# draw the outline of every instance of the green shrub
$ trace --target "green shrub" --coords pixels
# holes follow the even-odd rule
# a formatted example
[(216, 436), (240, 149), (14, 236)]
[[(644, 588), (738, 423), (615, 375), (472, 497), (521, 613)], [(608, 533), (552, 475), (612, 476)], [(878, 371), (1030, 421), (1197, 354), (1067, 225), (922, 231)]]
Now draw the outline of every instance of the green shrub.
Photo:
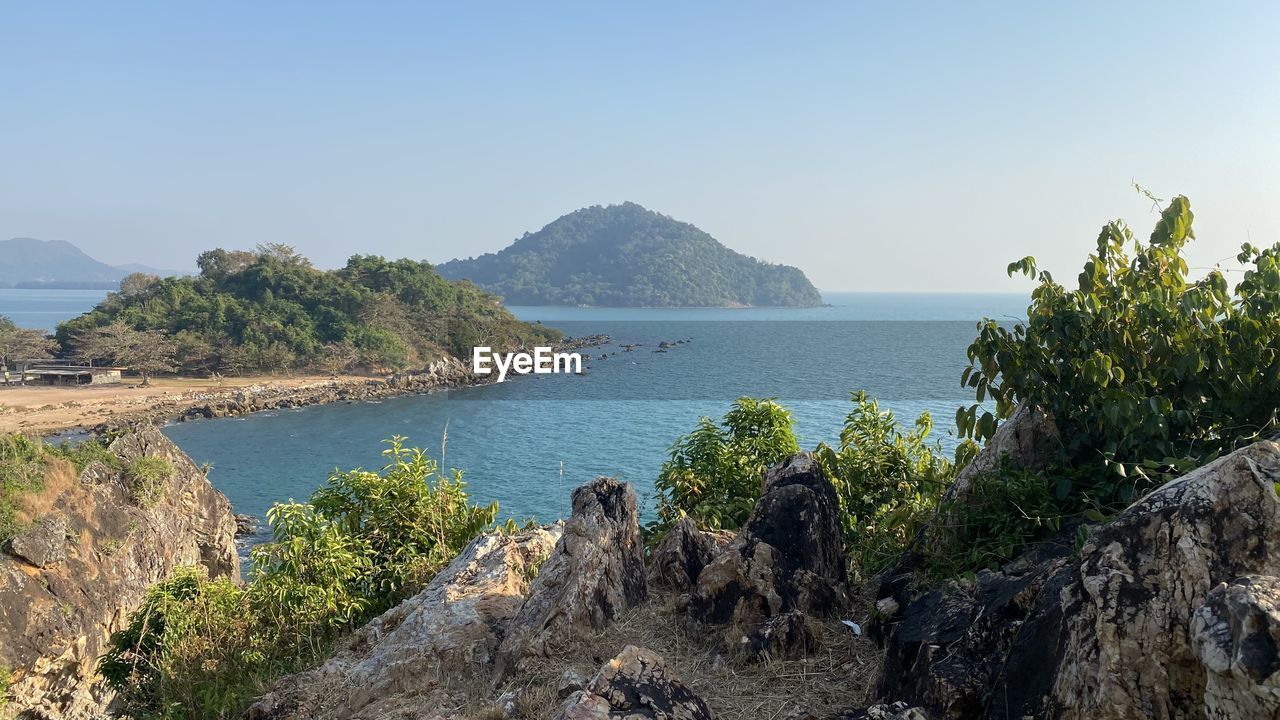
[(1006, 462), (994, 471), (971, 477), (969, 493), (959, 501), (943, 503), (931, 520), (932, 535), (929, 542), (921, 547), (928, 571), (935, 577), (949, 577), (985, 568), (997, 568), (1018, 556), (1031, 543), (1059, 530), (1064, 519), (1058, 503), (1051, 493), (1044, 476), (1039, 473), (1015, 468)]
[(132, 500), (141, 507), (147, 508), (154, 507), (164, 496), (168, 483), (174, 476), (175, 470), (171, 462), (165, 458), (148, 456), (141, 456), (129, 463), (126, 473), (126, 479)]
[(74, 444), (65, 441), (55, 447), (50, 448), (51, 452), (73, 464), (78, 474), (83, 472), (87, 466), (94, 462), (99, 462), (110, 468), (118, 470), (122, 467), (119, 458), (109, 450), (104, 442), (96, 439), (90, 439)]
[(744, 397), (736, 401), (720, 425), (703, 416), (694, 432), (678, 438), (671, 448), (669, 461), (665, 462), (656, 481), (658, 519), (647, 527), (651, 539), (658, 539), (683, 516), (688, 516), (704, 527), (733, 529), (743, 525), (761, 492), (764, 470), (799, 450), (790, 413), (771, 399), (756, 399)]
[(309, 503), (279, 503), (268, 512), (273, 541), (253, 549), (251, 580), (243, 587), (227, 580), (209, 581), (197, 570), (187, 570), (154, 587), (145, 605), (131, 616), (129, 627), (112, 637), (112, 649), (102, 662), (104, 678), (121, 696), (126, 712), (136, 717), (189, 718), (236, 717), (278, 676), (301, 668), (321, 657), (338, 636), (413, 592), (452, 559), (474, 536), (491, 528), (499, 507), (471, 505), (458, 471), (443, 475), (434, 461), (398, 437), (389, 441), (388, 462), (380, 474), (361, 470), (335, 472)]
[(107, 684), (116, 690), (128, 716), (139, 718), (219, 717), (250, 702), (274, 675), (292, 670), (297, 666), (271, 645), (262, 625), (253, 614), (246, 590), (228, 579), (209, 580), (200, 567), (177, 568), (170, 578), (150, 588), (142, 606), (131, 615), (130, 624), (113, 636), (111, 648), (101, 660), (98, 667)]
[[(1106, 510), (1126, 504), (1156, 484), (1276, 430), (1280, 403), (1280, 243), (1264, 250), (1245, 243), (1236, 259), (1246, 267), (1233, 292), (1217, 267), (1197, 281), (1189, 280), (1184, 248), (1193, 237), (1190, 201), (1179, 195), (1164, 208), (1148, 243), (1138, 242), (1120, 220), (1105, 225), (1073, 291), (1057, 283), (1029, 257), (1009, 265), (1009, 271), (1039, 277), (1026, 320), (1009, 328), (987, 318), (967, 353), (971, 363), (961, 382), (975, 390), (977, 403), (957, 411), (960, 435), (983, 440), (1022, 402), (1034, 403), (1051, 412), (1061, 431), (1063, 446), (1055, 492), (1065, 509), (1094, 507)], [(995, 403), (992, 411), (982, 408), (988, 397)], [(1072, 468), (1092, 469), (1093, 473), (1073, 473)]]
[(901, 431), (892, 412), (880, 409), (878, 402), (859, 391), (851, 395), (856, 407), (847, 415), (837, 449), (821, 443), (816, 452), (817, 459), (835, 486), (841, 505), (846, 547), (854, 572), (864, 577), (872, 575), (891, 565), (931, 515), (943, 491), (954, 475), (954, 465), (944, 457), (938, 443), (927, 443), (933, 422), (928, 412), (921, 413), (911, 430)]

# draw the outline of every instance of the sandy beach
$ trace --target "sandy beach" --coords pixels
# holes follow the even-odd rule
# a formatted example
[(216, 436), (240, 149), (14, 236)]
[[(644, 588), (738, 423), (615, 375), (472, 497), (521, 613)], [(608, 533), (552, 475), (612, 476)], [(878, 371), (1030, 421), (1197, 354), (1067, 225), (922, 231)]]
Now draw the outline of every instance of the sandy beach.
[(316, 391), (361, 387), (384, 382), (366, 377), (301, 375), (297, 376), (259, 376), (226, 378), (221, 381), (201, 378), (155, 378), (148, 387), (129, 383), (66, 387), (34, 386), (0, 386), (0, 433), (46, 434), (118, 424), (143, 419), (180, 415), (188, 409), (204, 406), (248, 393), (295, 394), (308, 397)]

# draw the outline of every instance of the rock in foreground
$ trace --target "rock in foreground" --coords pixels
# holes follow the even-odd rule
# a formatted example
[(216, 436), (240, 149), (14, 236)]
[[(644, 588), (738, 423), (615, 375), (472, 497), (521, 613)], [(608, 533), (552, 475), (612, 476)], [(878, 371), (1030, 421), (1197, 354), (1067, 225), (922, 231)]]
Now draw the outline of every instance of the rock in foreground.
[(706, 704), (674, 675), (660, 656), (646, 649), (627, 645), (620, 654), (605, 664), (584, 690), (575, 693), (569, 698), (556, 716), (557, 720), (712, 720), (713, 716)]
[(629, 484), (603, 477), (573, 491), (572, 514), (556, 547), (544, 564), (525, 601), (510, 624), (500, 649), (496, 673), (499, 679), (510, 674), (522, 658), (531, 655), (545, 655), (549, 641), (566, 638), (584, 628), (601, 629), (624, 611), (645, 601), (648, 597), (643, 554), (643, 545), (639, 529), (635, 493)]
[(95, 461), (77, 478), (71, 465), (57, 460), (45, 477), (46, 492), (32, 500), (37, 517), (0, 560), (0, 665), (12, 672), (8, 711), (18, 717), (46, 720), (78, 720), (102, 716), (112, 696), (97, 677), (97, 661), (107, 648), (109, 638), (141, 603), (148, 588), (180, 565), (204, 565), (211, 576), (239, 576), (233, 536), (235, 529), (227, 499), (212, 487), (200, 469), (176, 446), (155, 428), (143, 428), (114, 440), (109, 449), (125, 467), (142, 456), (167, 459), (174, 473), (154, 490), (154, 500), (139, 504), (125, 473)]
[(700, 530), (691, 518), (683, 517), (663, 538), (655, 549), (650, 559), (648, 574), (648, 581), (651, 589), (675, 592), (688, 592), (694, 587), (702, 570), (727, 549), (734, 537), (734, 532), (722, 530)]
[(476, 538), (425, 589), (357, 630), (334, 656), (318, 668), (282, 679), (246, 713), (249, 719), (345, 719), (398, 717), (431, 711), (446, 713), (450, 698), (440, 687), (451, 680), (487, 675), (506, 626), (523, 603), (536, 567), (550, 553), (561, 533), (558, 525), (514, 535), (488, 534)]
[(836, 492), (815, 459), (809, 454), (797, 454), (766, 472), (764, 492), (732, 546), (701, 571), (690, 605), (690, 615), (701, 622), (754, 626), (785, 611), (796, 610), (819, 616), (829, 616), (848, 604), (847, 575)]
[(1278, 678), (1275, 577), (1280, 576), (1280, 444), (1263, 440), (1162, 486), (1099, 529), (1076, 560), (1067, 555), (1021, 558), (998, 573), (983, 573), (972, 592), (932, 592), (907, 602), (889, 641), (879, 696), (928, 708), (940, 716), (955, 718), (1053, 718), (1080, 720), (1242, 718), (1275, 718)]

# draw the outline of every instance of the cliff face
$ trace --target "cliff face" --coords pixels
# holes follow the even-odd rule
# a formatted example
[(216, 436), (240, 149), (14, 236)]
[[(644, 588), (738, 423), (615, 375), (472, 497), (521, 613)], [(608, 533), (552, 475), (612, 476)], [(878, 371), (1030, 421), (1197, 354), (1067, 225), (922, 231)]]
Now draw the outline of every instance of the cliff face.
[(239, 568), (233, 540), (235, 528), (228, 500), (211, 486), (201, 470), (176, 446), (155, 429), (147, 428), (118, 438), (109, 447), (126, 468), (139, 457), (165, 458), (175, 471), (141, 502), (126, 473), (93, 462), (77, 478), (68, 463), (50, 470), (67, 473), (66, 489), (48, 501), (36, 521), (0, 555), (0, 664), (12, 674), (8, 712), (23, 718), (74, 720), (101, 716), (111, 696), (97, 681), (96, 665), (112, 633), (122, 627), (152, 585), (181, 565), (204, 565), (212, 576), (237, 576)]

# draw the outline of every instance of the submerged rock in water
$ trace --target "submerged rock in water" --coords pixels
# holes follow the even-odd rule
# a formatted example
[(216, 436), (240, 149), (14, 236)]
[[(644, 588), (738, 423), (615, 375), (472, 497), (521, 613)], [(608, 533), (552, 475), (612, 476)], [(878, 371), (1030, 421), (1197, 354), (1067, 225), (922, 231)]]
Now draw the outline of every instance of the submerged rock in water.
[(583, 628), (602, 628), (624, 611), (648, 599), (643, 553), (643, 545), (639, 529), (635, 493), (629, 484), (610, 478), (602, 477), (575, 490), (572, 496), (572, 515), (565, 525), (562, 537), (544, 564), (525, 601), (510, 624), (499, 652), (496, 674), (499, 679), (514, 671), (519, 660), (529, 655), (545, 655), (549, 643), (563, 639)]

